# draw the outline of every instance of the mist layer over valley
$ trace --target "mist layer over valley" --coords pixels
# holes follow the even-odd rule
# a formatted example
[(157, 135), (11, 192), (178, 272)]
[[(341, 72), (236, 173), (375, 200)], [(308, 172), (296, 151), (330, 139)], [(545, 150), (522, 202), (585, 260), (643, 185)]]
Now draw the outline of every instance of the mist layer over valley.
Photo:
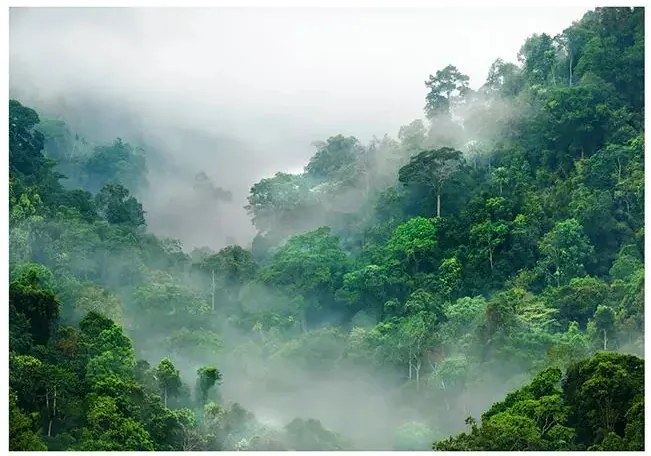
[(12, 9), (10, 37), (10, 448), (48, 450), (612, 450), (643, 449), (644, 186), (644, 8), (431, 10), (58, 9)]

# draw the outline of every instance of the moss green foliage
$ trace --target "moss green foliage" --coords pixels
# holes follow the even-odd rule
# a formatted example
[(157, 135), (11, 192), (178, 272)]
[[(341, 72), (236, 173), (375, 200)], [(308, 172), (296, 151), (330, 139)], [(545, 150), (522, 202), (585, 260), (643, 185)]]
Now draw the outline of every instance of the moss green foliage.
[[(443, 450), (643, 450), (644, 408), (642, 355), (644, 311), (644, 18), (643, 8), (596, 8), (557, 36), (533, 35), (521, 47), (518, 64), (496, 60), (483, 87), (473, 91), (461, 69), (450, 65), (433, 73), (426, 83), (426, 123), (418, 119), (401, 128), (396, 141), (388, 136), (363, 144), (354, 137), (335, 135), (321, 143), (301, 174), (280, 173), (251, 185), (247, 208), (258, 233), (251, 245), (185, 252), (179, 241), (159, 238), (146, 231), (146, 210), (136, 197), (146, 185), (147, 149), (120, 139), (100, 146), (71, 132), (63, 120), (41, 119), (36, 111), (13, 99), (9, 103), (9, 351), (9, 437), (11, 450), (316, 450), (365, 449), (348, 431), (357, 410), (342, 410), (340, 418), (309, 416), (309, 407), (277, 423), (257, 416), (223, 395), (222, 384), (252, 391), (256, 381), (274, 399), (296, 390), (317, 391), (325, 385), (337, 389), (335, 396), (313, 397), (314, 402), (379, 398), (391, 413), (369, 417), (390, 423), (373, 437), (379, 448), (413, 450), (432, 448)], [(366, 379), (382, 385), (381, 394), (369, 389), (345, 397), (347, 385)], [(480, 409), (485, 412), (460, 434), (462, 420)], [(196, 185), (208, 185), (200, 174)]]
[(634, 356), (602, 352), (570, 366), (563, 377), (559, 368), (549, 368), (542, 371), (526, 386), (508, 394), (504, 400), (495, 404), (482, 415), (480, 424), (471, 418), (466, 421), (472, 430), (434, 443), (434, 449), (448, 451), (485, 451), (500, 450), (523, 451), (561, 450), (565, 451), (588, 450), (643, 450), (644, 446), (639, 432), (644, 426), (644, 418), (640, 411), (643, 407), (644, 383), (644, 361)]

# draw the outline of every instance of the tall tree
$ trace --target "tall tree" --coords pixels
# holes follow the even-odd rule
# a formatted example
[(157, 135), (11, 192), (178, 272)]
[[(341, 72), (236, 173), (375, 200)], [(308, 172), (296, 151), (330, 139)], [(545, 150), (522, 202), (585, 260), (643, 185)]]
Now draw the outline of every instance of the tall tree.
[(426, 102), (425, 111), (429, 119), (441, 114), (446, 115), (450, 113), (450, 108), (454, 97), (462, 97), (468, 91), (469, 76), (462, 74), (454, 65), (449, 65), (444, 68), (437, 71), (435, 75), (430, 74), (428, 79), (424, 85), (430, 90), (426, 97)]
[(437, 217), (441, 217), (441, 193), (445, 184), (451, 176), (460, 170), (463, 162), (462, 153), (459, 151), (448, 147), (444, 147), (439, 149), (424, 151), (411, 158), (410, 162), (399, 170), (399, 181), (405, 185), (416, 184), (424, 186), (432, 189), (436, 196), (437, 206)]

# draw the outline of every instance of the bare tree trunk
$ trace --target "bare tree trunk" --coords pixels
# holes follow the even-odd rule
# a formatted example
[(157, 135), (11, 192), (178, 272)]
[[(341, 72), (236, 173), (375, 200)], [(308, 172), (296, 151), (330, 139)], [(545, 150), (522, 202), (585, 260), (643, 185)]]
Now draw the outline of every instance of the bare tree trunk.
[(606, 351), (607, 349), (607, 343), (608, 339), (607, 338), (607, 334), (605, 329), (603, 329), (603, 350)]
[(47, 438), (51, 437), (52, 423), (53, 421), (51, 417), (49, 420), (47, 436), (49, 437)]
[(412, 364), (411, 353), (409, 356), (409, 380), (413, 379), (412, 378)]
[(77, 144), (77, 140), (75, 140), (74, 144), (73, 142), (73, 147), (71, 152), (68, 157), (68, 159), (72, 158), (74, 156), (76, 149)]
[(421, 367), (421, 363), (420, 359), (419, 359), (416, 364), (415, 368), (416, 374), (416, 387), (417, 393), (419, 390), (419, 375)]
[(168, 392), (166, 387), (164, 390), (164, 403), (165, 407), (167, 407), (168, 399)]
[(440, 188), (437, 192), (437, 217), (440, 217), (441, 209), (441, 195)]
[(215, 309), (215, 274), (214, 270), (211, 271), (212, 275), (212, 281), (211, 294), (212, 310), (214, 313)]
[(573, 81), (572, 67), (573, 65), (573, 56), (571, 52), (570, 51), (570, 55), (569, 74), (569, 85), (571, 88)]
[(492, 249), (489, 249), (489, 259), (491, 270), (492, 273), (494, 269), (493, 260), (493, 253)]

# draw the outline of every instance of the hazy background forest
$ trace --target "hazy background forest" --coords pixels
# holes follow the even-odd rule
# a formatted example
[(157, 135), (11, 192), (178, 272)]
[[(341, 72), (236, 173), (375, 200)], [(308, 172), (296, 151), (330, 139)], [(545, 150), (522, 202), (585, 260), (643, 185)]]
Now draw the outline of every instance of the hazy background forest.
[[(644, 422), (644, 8), (469, 10), (223, 10), (15, 9), (11, 10), (9, 132), (9, 249), (10, 448), (17, 450), (332, 450), (336, 449), (457, 450), (643, 450)], [(421, 50), (432, 24), (449, 22), (427, 57)], [(457, 45), (442, 45), (457, 23)], [(356, 33), (360, 19), (367, 25), (367, 34)]]

